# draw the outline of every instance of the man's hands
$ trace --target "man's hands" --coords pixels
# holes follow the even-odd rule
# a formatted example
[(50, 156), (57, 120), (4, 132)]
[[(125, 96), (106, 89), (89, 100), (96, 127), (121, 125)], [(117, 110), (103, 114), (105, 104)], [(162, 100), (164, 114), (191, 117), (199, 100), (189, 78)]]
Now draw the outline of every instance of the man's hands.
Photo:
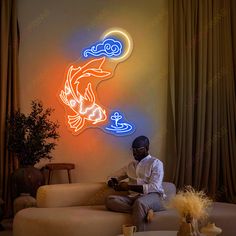
[(115, 187), (117, 188), (113, 188), (117, 191), (128, 191), (129, 190), (129, 186), (127, 182), (121, 182)]
[(143, 186), (141, 185), (128, 185), (128, 183), (126, 182), (120, 182), (115, 178), (111, 178), (108, 182), (108, 186), (112, 188), (116, 191), (127, 191), (129, 190), (134, 191), (139, 193), (143, 193)]
[(129, 190), (129, 186), (127, 182), (117, 182), (119, 181), (115, 178), (111, 178), (108, 182), (108, 186), (112, 188), (117, 191), (127, 191)]
[(119, 183), (117, 179), (115, 178), (111, 178), (108, 182), (108, 186), (112, 188), (115, 188)]

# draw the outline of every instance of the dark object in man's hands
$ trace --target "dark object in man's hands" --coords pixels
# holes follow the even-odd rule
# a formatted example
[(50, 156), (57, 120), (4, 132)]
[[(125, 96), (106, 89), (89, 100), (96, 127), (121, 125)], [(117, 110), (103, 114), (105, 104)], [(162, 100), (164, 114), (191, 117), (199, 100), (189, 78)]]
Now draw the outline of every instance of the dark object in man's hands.
[(118, 184), (119, 183), (117, 179), (115, 178), (111, 178), (108, 182), (108, 186), (112, 188), (115, 188)]
[(121, 182), (113, 188), (117, 191), (128, 191), (129, 190), (129, 186), (127, 182)]

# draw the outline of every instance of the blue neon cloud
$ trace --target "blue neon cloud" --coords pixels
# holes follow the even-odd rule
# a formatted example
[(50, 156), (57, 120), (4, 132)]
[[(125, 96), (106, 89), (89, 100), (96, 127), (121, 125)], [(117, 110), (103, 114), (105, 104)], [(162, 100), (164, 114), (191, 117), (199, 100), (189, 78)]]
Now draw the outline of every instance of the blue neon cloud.
[(83, 55), (85, 58), (92, 57), (96, 57), (105, 56), (110, 58), (113, 57), (117, 57), (121, 55), (123, 47), (121, 42), (117, 40), (115, 40), (111, 38), (108, 38), (103, 41), (91, 46), (91, 47), (86, 49), (83, 51)]
[(123, 117), (122, 113), (118, 111), (115, 111), (110, 117), (110, 122), (109, 126), (105, 127), (105, 131), (116, 136), (122, 136), (129, 135), (135, 131), (135, 126), (129, 123), (123, 122), (121, 122), (121, 121)]

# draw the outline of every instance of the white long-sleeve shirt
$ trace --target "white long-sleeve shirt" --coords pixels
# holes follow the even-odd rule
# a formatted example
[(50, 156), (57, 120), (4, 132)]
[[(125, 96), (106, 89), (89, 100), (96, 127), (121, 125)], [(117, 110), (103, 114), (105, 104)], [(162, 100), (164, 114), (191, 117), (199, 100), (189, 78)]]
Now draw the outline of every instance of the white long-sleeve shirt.
[(143, 193), (146, 194), (153, 192), (157, 192), (161, 194), (163, 197), (165, 196), (163, 186), (162, 188), (163, 177), (164, 175), (163, 164), (159, 159), (155, 158), (150, 155), (149, 155), (143, 159), (139, 162), (135, 160), (131, 162), (126, 166), (114, 173), (113, 173), (112, 177), (117, 178), (119, 181), (124, 179), (129, 178), (129, 180), (128, 184), (133, 185), (142, 185), (143, 187)]

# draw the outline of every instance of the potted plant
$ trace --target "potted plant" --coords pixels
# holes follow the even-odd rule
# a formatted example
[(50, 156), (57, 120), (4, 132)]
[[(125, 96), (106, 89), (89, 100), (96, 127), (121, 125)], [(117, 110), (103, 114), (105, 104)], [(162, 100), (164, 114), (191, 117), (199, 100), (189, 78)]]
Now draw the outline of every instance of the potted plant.
[(206, 194), (202, 191), (196, 191), (190, 186), (186, 186), (184, 191), (179, 191), (170, 201), (168, 205), (169, 208), (175, 208), (179, 214), (181, 218), (181, 222), (180, 225), (178, 233), (177, 231), (177, 236), (181, 236), (192, 235), (196, 236), (201, 235), (198, 228), (198, 221), (208, 216), (208, 209), (211, 205), (212, 204), (212, 200), (208, 198)]
[(59, 137), (58, 130), (59, 126), (58, 122), (52, 121), (49, 118), (52, 113), (55, 110), (51, 108), (44, 109), (41, 101), (35, 100), (31, 102), (31, 111), (29, 115), (26, 115), (18, 110), (14, 112), (8, 120), (8, 127), (7, 131), (8, 135), (8, 148), (18, 159), (20, 168), (15, 171), (12, 176), (13, 192), (12, 194), (14, 198), (20, 195), (20, 193), (28, 193), (32, 196), (36, 197), (36, 192), (38, 187), (44, 184), (44, 177), (40, 171), (33, 166), (43, 158), (50, 159), (53, 157), (50, 154), (53, 149), (55, 149), (56, 141)]

